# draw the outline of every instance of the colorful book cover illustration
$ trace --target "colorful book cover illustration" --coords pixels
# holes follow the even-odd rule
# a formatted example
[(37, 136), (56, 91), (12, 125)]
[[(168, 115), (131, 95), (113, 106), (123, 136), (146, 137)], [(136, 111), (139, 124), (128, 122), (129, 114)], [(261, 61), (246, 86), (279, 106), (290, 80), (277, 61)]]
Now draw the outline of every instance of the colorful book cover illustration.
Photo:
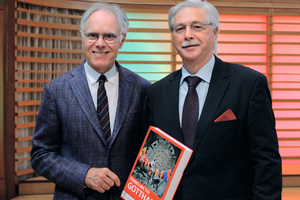
[(187, 147), (158, 128), (151, 126), (150, 127), (137, 157), (134, 165), (127, 181), (121, 196), (125, 200), (151, 200), (172, 199), (180, 181), (184, 170), (192, 154), (192, 150)]

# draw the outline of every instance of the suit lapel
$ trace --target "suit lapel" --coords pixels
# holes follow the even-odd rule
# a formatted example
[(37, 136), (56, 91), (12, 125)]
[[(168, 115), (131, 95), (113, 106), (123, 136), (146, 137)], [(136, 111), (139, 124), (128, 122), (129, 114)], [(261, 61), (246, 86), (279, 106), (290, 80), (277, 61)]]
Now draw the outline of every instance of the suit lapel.
[[(214, 114), (218, 107), (227, 89), (229, 82), (226, 78), (227, 77), (227, 73), (224, 66), (223, 67), (223, 62), (215, 56), (216, 59), (209, 88), (208, 92), (203, 109), (201, 115), (199, 122), (198, 120), (197, 130), (197, 134), (196, 134), (193, 147), (194, 151), (197, 151), (197, 150), (201, 144), (202, 141), (208, 127), (212, 122), (214, 120), (213, 118)], [(194, 152), (193, 155), (195, 155), (196, 153)], [(193, 156), (192, 157), (191, 159), (193, 159)]]
[(87, 81), (85, 72), (84, 67), (84, 62), (72, 72), (73, 78), (69, 79), (70, 84), (75, 96), (77, 99), (82, 109), (93, 127), (103, 142), (104, 145), (107, 145), (104, 137), (102, 131), (98, 117), (96, 113), (96, 110), (92, 99)]
[(170, 114), (168, 117), (170, 124), (173, 124), (171, 128), (172, 130), (171, 129), (172, 136), (178, 140), (178, 141), (183, 142), (183, 138), (181, 129), (180, 125), (179, 116), (179, 90), (181, 74), (181, 70), (179, 70), (172, 74), (174, 76), (170, 76), (170, 80), (169, 78), (170, 83), (167, 88), (167, 92), (166, 96), (168, 104), (167, 110), (168, 109), (167, 113), (171, 113)]
[(125, 118), (129, 108), (129, 104), (131, 100), (132, 93), (134, 86), (134, 81), (131, 75), (117, 62), (116, 61), (116, 65), (118, 69), (119, 73), (119, 83), (118, 100), (116, 114), (114, 127), (111, 139), (109, 141), (109, 147), (111, 146), (119, 133), (120, 130)]

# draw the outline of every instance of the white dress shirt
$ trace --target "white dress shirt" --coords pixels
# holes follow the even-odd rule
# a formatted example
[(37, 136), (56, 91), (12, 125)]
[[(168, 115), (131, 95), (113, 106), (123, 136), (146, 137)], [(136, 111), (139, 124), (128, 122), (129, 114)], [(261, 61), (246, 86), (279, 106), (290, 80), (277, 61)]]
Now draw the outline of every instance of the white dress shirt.
[(182, 115), (185, 98), (187, 94), (188, 90), (188, 85), (186, 81), (183, 80), (188, 76), (196, 76), (202, 79), (202, 80), (198, 85), (196, 88), (199, 100), (199, 112), (198, 121), (200, 118), (201, 114), (207, 94), (209, 87), (210, 82), (215, 62), (215, 58), (212, 54), (212, 57), (209, 62), (202, 67), (195, 75), (191, 75), (184, 67), (184, 65), (182, 65), (182, 74), (180, 82), (179, 93), (179, 114), (180, 126), (182, 126)]
[[(110, 126), (111, 130), (111, 134), (113, 134), (116, 112), (118, 100), (119, 80), (119, 73), (116, 66), (114, 65), (109, 71), (104, 74), (106, 76), (107, 80), (104, 85), (107, 95), (109, 108)], [(97, 109), (97, 92), (99, 84), (98, 79), (99, 78), (101, 74), (96, 71), (89, 66), (87, 62), (85, 62), (84, 67), (89, 87), (94, 104), (96, 111)]]

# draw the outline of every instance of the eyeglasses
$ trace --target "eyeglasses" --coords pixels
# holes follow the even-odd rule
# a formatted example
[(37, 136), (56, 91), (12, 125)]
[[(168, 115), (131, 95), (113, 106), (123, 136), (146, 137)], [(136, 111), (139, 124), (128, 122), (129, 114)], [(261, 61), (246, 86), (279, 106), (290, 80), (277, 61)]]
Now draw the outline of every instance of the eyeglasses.
[(102, 36), (102, 37), (105, 42), (110, 44), (115, 42), (116, 38), (122, 34), (118, 35), (118, 36), (112, 33), (108, 33), (100, 34), (92, 32), (89, 33), (87, 33), (83, 34), (87, 37), (88, 42), (93, 43), (95, 43), (99, 38), (101, 34)]
[(190, 25), (188, 25), (180, 24), (175, 26), (173, 29), (173, 30), (176, 34), (180, 34), (185, 33), (187, 25), (188, 26), (190, 26), (191, 30), (194, 32), (200, 32), (206, 29), (206, 27), (204, 26), (212, 25), (212, 23), (205, 23), (207, 24), (199, 23), (194, 23)]

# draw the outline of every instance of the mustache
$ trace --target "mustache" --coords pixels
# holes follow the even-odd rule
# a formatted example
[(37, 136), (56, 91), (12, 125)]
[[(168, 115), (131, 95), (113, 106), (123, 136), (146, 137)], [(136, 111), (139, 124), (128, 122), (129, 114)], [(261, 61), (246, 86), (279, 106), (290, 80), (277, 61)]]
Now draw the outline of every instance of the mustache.
[(182, 48), (184, 48), (188, 46), (196, 45), (200, 45), (200, 42), (196, 41), (184, 41), (181, 45)]

